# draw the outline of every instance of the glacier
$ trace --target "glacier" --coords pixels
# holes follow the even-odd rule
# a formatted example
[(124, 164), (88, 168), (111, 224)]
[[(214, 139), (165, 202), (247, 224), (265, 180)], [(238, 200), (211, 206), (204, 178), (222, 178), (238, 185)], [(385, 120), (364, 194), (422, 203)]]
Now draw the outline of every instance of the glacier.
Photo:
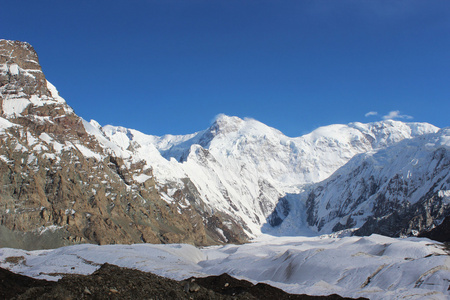
[[(448, 299), (450, 293), (448, 289), (450, 274), (450, 259), (442, 244), (423, 238), (393, 238), (377, 235), (365, 237), (350, 237), (338, 238), (329, 236), (307, 237), (276, 237), (263, 235), (250, 243), (239, 245), (229, 245), (200, 248), (185, 244), (158, 245), (150, 244), (118, 245), (107, 245), (101, 246), (89, 244), (71, 246), (48, 250), (27, 251), (8, 248), (0, 248), (0, 267), (7, 268), (16, 273), (47, 280), (57, 280), (64, 274), (91, 274), (103, 264), (108, 263), (139, 270), (178, 280), (227, 273), (237, 278), (249, 280), (254, 283), (263, 282), (295, 294), (324, 295), (335, 293), (345, 297), (366, 297), (372, 299)], [(14, 262), (10, 257), (20, 258), (19, 262)]]

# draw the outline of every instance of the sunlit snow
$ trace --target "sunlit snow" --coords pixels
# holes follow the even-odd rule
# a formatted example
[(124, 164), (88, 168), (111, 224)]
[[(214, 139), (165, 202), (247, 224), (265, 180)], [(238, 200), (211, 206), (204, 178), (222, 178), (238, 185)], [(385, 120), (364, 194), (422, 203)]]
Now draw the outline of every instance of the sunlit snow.
[[(0, 249), (0, 266), (8, 268), (15, 272), (38, 278), (54, 280), (60, 277), (51, 274), (62, 273), (90, 274), (106, 262), (120, 266), (138, 269), (179, 280), (194, 276), (218, 275), (225, 272), (233, 276), (256, 282), (264, 282), (283, 289), (290, 293), (304, 293), (313, 295), (336, 294), (349, 297), (367, 297), (371, 299), (394, 299), (403, 298), (426, 299), (447, 299), (450, 295), (448, 289), (450, 277), (450, 258), (441, 244), (427, 239), (411, 238), (397, 239), (376, 235), (368, 237), (353, 237), (335, 238), (326, 236), (314, 237), (275, 237), (264, 235), (251, 243), (240, 245), (230, 245), (209, 247), (200, 249), (190, 245), (179, 244), (165, 245), (142, 244), (130, 245), (112, 245), (100, 246), (87, 244), (72, 246), (51, 250), (28, 251), (6, 248)], [(7, 258), (12, 256), (25, 258), (18, 264), (7, 263)]]
[[(274, 209), (279, 199), (289, 194), (301, 192), (306, 184), (314, 183), (325, 179), (356, 155), (362, 153), (391, 145), (405, 139), (428, 133), (436, 132), (438, 128), (426, 123), (406, 123), (394, 121), (387, 121), (367, 124), (353, 123), (346, 125), (332, 125), (319, 128), (311, 133), (300, 137), (291, 138), (284, 135), (279, 131), (253, 119), (241, 119), (220, 114), (210, 128), (193, 134), (178, 136), (167, 135), (162, 137), (147, 135), (135, 130), (109, 125), (102, 127), (95, 121), (83, 122), (87, 132), (95, 137), (105, 149), (124, 159), (125, 164), (129, 166), (133, 163), (144, 161), (147, 167), (152, 169), (157, 182), (162, 185), (177, 186), (182, 187), (184, 178), (189, 178), (198, 191), (201, 199), (211, 210), (225, 212), (246, 225), (250, 230), (249, 235), (253, 237), (258, 236), (268, 216)], [(171, 197), (164, 194), (164, 199), (169, 202)]]

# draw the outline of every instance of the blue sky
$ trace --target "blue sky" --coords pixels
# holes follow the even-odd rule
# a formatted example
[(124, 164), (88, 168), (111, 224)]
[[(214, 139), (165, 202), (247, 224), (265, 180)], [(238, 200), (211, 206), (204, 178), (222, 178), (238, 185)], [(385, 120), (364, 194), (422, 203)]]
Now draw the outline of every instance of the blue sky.
[(37, 51), (46, 77), (82, 118), (97, 120), (101, 125), (111, 124), (137, 129), (148, 134), (186, 134), (207, 128), (215, 116), (220, 113), (242, 117), (251, 117), (278, 129), (289, 136), (299, 136), (319, 126), (338, 123), (379, 121), (385, 116), (407, 121), (425, 121), (440, 127), (449, 126), (450, 98), (450, 0), (371, 1), (363, 0), (265, 1), (203, 0), (58, 1), (2, 1), (0, 24), (1, 38), (28, 41)]

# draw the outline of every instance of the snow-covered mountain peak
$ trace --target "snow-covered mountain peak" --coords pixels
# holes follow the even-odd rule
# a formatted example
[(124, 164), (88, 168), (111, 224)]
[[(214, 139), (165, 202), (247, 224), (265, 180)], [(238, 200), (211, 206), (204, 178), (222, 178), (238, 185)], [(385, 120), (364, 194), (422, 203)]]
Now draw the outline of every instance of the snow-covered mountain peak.
[(288, 139), (282, 132), (263, 123), (252, 118), (246, 118), (242, 119), (234, 116), (228, 116), (221, 114), (216, 120), (203, 134), (203, 139), (209, 141), (206, 143), (200, 144), (205, 147), (210, 147), (211, 142), (216, 143), (220, 140), (219, 144), (226, 146), (224, 143), (235, 144), (239, 141), (241, 144), (244, 140), (249, 143), (257, 142), (255, 143), (265, 142), (280, 143), (280, 140), (284, 140)]
[(102, 126), (95, 120), (91, 119), (89, 122), (89, 124), (98, 129), (100, 129)]
[[(131, 137), (132, 136), (131, 131), (132, 130), (121, 126), (117, 126), (107, 125), (103, 127), (102, 128), (106, 135), (111, 136), (112, 136), (119, 133), (127, 135)], [(94, 122), (98, 124), (95, 120)]]
[(347, 125), (340, 124), (336, 124), (320, 127), (301, 137), (304, 139), (314, 143), (321, 141), (333, 140), (350, 142), (361, 138), (365, 138), (374, 143), (372, 146), (375, 148), (382, 147), (395, 143), (406, 138), (410, 138), (429, 133), (437, 132), (439, 128), (433, 125), (426, 123), (409, 123), (391, 120), (386, 120), (377, 122), (369, 123), (352, 122)]
[(349, 126), (358, 130), (372, 141), (372, 148), (380, 148), (385, 147), (400, 141), (406, 138), (413, 138), (425, 134), (438, 132), (439, 128), (428, 123), (410, 122), (404, 122), (392, 120), (386, 120), (367, 124), (356, 122), (350, 123)]
[(444, 147), (448, 149), (450, 149), (450, 127), (447, 127), (440, 130), (439, 133), (441, 133), (436, 144), (439, 146)]
[(241, 118), (233, 116), (228, 116), (224, 114), (219, 114), (216, 118), (213, 123), (210, 127), (208, 131), (214, 136), (220, 134), (226, 134), (230, 132), (233, 132), (238, 131), (245, 121), (241, 119)]

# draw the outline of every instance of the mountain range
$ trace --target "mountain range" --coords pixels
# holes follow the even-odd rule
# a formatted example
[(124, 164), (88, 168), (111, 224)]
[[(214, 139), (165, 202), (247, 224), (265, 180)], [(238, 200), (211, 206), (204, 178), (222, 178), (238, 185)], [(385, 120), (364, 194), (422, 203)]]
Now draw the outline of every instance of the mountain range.
[(378, 233), (390, 236), (416, 235), (436, 227), (449, 214), (450, 192), (450, 130), (438, 128), (428, 123), (408, 123), (391, 120), (365, 124), (357, 123), (321, 127), (308, 134), (298, 137), (290, 137), (256, 120), (220, 115), (206, 130), (186, 135), (153, 136), (128, 128), (100, 124), (93, 120), (88, 122), (77, 115), (45, 77), (33, 46), (23, 42), (0, 40), (0, 172), (0, 246), (28, 249), (49, 248), (85, 242), (103, 244), (126, 243), (189, 243), (197, 245), (208, 245), (226, 243), (241, 243), (265, 233), (276, 235), (297, 235), (346, 234), (367, 235)]

